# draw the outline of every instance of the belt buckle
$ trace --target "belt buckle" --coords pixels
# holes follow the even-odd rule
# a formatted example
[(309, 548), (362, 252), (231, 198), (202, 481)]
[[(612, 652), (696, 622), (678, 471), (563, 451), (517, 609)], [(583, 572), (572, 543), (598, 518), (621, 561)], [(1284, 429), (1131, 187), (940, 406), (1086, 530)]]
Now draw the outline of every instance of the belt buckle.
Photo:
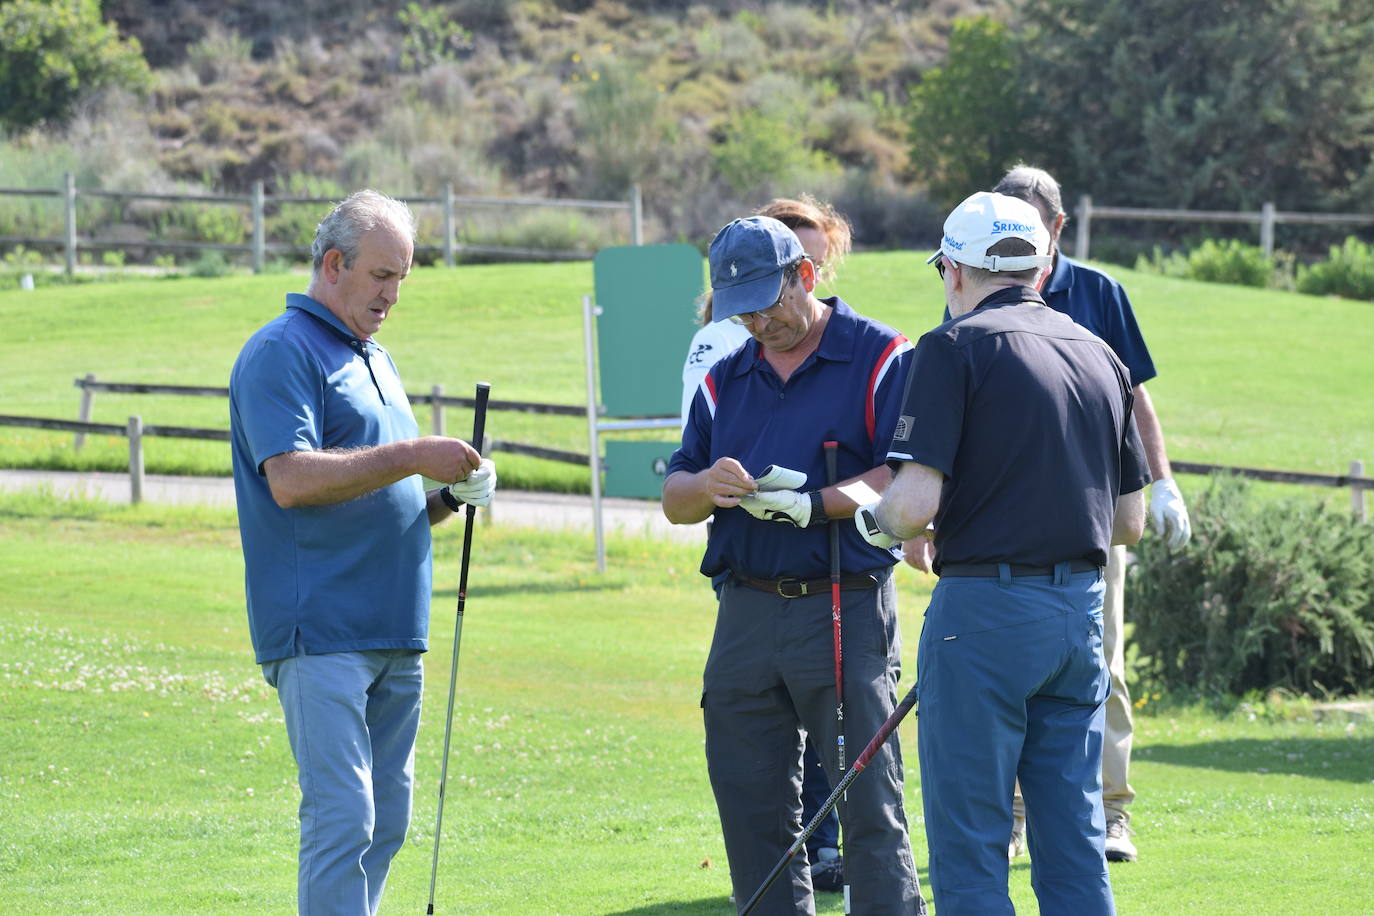
[[(782, 597), (790, 599), (807, 596), (808, 590), (808, 584), (805, 579), (782, 579), (778, 580), (776, 589), (778, 594)], [(795, 593), (793, 594), (788, 592), (795, 586)]]

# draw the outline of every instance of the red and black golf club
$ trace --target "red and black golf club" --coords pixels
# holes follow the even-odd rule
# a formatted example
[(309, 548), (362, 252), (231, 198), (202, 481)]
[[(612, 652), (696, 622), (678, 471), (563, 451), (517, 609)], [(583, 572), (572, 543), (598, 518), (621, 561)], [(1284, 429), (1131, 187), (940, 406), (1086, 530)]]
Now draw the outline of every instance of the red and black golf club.
[[(844, 773), (846, 767), (843, 671), (841, 581), (842, 569), (840, 553), (840, 541), (839, 520), (831, 518), (828, 523), (832, 609), (832, 623), (837, 742), (836, 755), (837, 764), (836, 772)], [(823, 442), (828, 487), (838, 483), (837, 452), (839, 444), (834, 439)], [(847, 880), (844, 886), (845, 913), (849, 913), (849, 896)], [(843, 808), (839, 816), (843, 819)]]

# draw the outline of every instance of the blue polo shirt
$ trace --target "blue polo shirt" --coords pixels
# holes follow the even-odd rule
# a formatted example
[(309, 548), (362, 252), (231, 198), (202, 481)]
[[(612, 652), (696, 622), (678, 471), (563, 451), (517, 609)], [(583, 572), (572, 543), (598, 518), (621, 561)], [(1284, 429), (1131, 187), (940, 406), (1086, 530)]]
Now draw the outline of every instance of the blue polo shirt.
[[(1060, 252), (1057, 256), (1055, 267), (1040, 293), (1044, 303), (1053, 309), (1066, 315), (1107, 343), (1129, 371), (1133, 388), (1156, 377), (1157, 372), (1140, 330), (1129, 299), (1123, 287), (1106, 273), (1069, 258)], [(944, 321), (950, 321), (950, 313), (946, 307)]]
[[(694, 395), (680, 448), (673, 455), (667, 471), (700, 472), (725, 456), (736, 458), (752, 476), (759, 476), (769, 464), (779, 464), (808, 474), (805, 491), (826, 486), (824, 441), (838, 441), (838, 479), (844, 480), (883, 464), (897, 418), (913, 345), (896, 330), (860, 315), (837, 297), (821, 301), (833, 310), (817, 348), (784, 383), (762, 355), (758, 342), (752, 338), (713, 366)], [(824, 524), (805, 529), (755, 518), (739, 507), (717, 508), (700, 571), (709, 577), (730, 571), (757, 578), (826, 577), (830, 571), (828, 532)], [(892, 566), (901, 555), (898, 550), (882, 550), (865, 543), (851, 523), (839, 527), (841, 566), (846, 574)]]
[(1149, 481), (1148, 464), (1132, 413), (1133, 393), (1126, 368), (1098, 336), (1045, 305), (1033, 288), (1018, 286), (995, 291), (970, 312), (925, 334), (917, 345), (901, 409), (902, 419), (887, 456), (896, 469), (902, 462), (916, 462), (941, 472), (945, 478), (935, 522), (935, 571), (949, 564), (1012, 563), (1043, 566), (1081, 558), (1105, 566), (1118, 495), (1139, 490)]
[(283, 510), (274, 500), (262, 469), (266, 459), (285, 452), (375, 446), (417, 437), (418, 428), (391, 356), (377, 343), (357, 338), (325, 306), (304, 295), (290, 294), (284, 313), (257, 331), (242, 348), (230, 376), (230, 417), (234, 479), (244, 557), (248, 619), (256, 658), (259, 663), (296, 655), (379, 649), (426, 649), (431, 585), (431, 542), (422, 480), (415, 475), (348, 502)]

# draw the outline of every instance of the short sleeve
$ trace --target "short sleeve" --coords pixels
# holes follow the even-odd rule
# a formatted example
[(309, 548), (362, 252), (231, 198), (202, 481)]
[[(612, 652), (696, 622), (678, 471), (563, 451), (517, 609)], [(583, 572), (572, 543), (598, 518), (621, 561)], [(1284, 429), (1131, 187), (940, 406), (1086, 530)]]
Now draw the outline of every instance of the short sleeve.
[(232, 399), (253, 461), (260, 474), (264, 462), (275, 455), (290, 451), (314, 450), (320, 448), (323, 438), (323, 385), (320, 370), (315, 360), (301, 348), (285, 341), (270, 338), (261, 341), (250, 351), (245, 352), (235, 374)]
[(1143, 444), (1133, 411), (1128, 415), (1120, 452), (1120, 471), (1118, 495), (1132, 493), (1144, 488), (1152, 479)]
[(952, 476), (954, 463), (962, 435), (963, 419), (969, 381), (967, 367), (960, 353), (945, 334), (929, 333), (921, 338), (915, 350), (887, 458), (888, 463), (895, 469), (903, 462), (916, 462), (938, 470), (948, 477)]

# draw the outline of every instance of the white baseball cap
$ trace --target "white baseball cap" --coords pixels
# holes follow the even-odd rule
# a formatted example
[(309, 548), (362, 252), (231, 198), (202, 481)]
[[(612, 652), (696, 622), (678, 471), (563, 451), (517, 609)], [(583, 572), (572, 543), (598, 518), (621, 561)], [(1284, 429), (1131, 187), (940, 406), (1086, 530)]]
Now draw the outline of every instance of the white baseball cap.
[[(1019, 271), (1049, 266), (1053, 260), (1049, 254), (1049, 234), (1034, 206), (1017, 198), (990, 192), (979, 192), (970, 196), (951, 212), (944, 224), (944, 232), (940, 248), (926, 262), (933, 263), (943, 255), (958, 263), (994, 272)], [(1034, 246), (1035, 255), (1007, 256), (989, 255), (987, 250), (1005, 238), (1019, 238)]]

